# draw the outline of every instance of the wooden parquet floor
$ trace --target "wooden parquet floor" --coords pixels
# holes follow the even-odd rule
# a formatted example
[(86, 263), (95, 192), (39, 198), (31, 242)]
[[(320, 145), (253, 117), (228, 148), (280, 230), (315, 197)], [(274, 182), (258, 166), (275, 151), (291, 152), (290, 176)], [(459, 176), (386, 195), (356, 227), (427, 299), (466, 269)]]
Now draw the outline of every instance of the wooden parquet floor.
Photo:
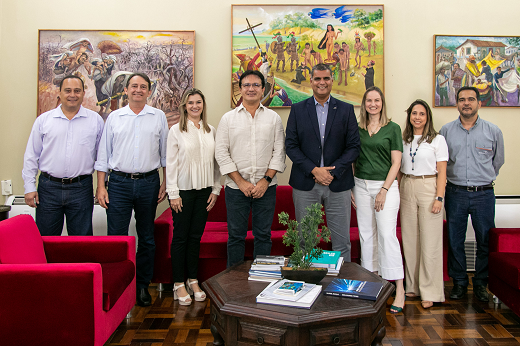
[[(520, 318), (503, 304), (483, 303), (474, 299), (471, 285), (464, 300), (449, 300), (449, 292), (452, 287), (452, 282), (445, 282), (446, 301), (435, 305), (429, 309), (423, 309), (419, 298), (407, 298), (406, 306), (402, 313), (394, 315), (388, 311), (386, 317), (386, 336), (383, 340), (383, 345), (402, 346), (438, 345), (479, 346), (507, 346), (520, 345)], [(213, 337), (210, 331), (210, 315), (209, 302), (194, 302), (190, 307), (181, 306), (174, 300), (172, 289), (161, 292), (156, 291), (155, 286), (151, 286), (149, 290), (153, 298), (153, 306), (145, 308), (135, 306), (131, 312), (131, 316), (122, 323), (105, 345), (110, 346), (120, 345), (137, 346), (212, 346)], [(391, 297), (388, 302), (388, 309), (393, 299)]]

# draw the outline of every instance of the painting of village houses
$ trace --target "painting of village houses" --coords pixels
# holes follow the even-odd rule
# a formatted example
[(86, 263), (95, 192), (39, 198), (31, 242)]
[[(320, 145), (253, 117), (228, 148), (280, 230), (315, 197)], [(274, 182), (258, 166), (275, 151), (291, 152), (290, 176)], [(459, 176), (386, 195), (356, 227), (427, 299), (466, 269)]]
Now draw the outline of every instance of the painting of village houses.
[(456, 93), (462, 86), (471, 86), (479, 89), (481, 105), (485, 107), (520, 107), (520, 66), (518, 61), (520, 45), (520, 37), (503, 37), (491, 36), (487, 37), (467, 36), (445, 36), (435, 35), (434, 40), (435, 49), (434, 66), (434, 83), (433, 102), (435, 106), (456, 106)]
[(179, 116), (177, 109), (183, 94), (186, 90), (193, 87), (194, 79), (194, 59), (195, 31), (104, 31), (45, 30), (39, 30), (38, 116), (39, 115), (60, 105), (59, 94), (59, 84), (66, 75), (77, 75), (83, 80), (85, 87), (83, 106), (97, 112), (105, 121), (111, 111), (125, 106), (128, 102), (124, 89), (129, 76), (136, 72), (144, 73), (151, 79), (152, 85), (148, 104), (164, 111), (170, 126), (178, 122)]
[(383, 5), (232, 5), (232, 69), (231, 74), (232, 94), (231, 107), (241, 104), (242, 99), (238, 82), (242, 73), (247, 70), (259, 70), (267, 80), (262, 101), (263, 106), (278, 107), (288, 107), (307, 98), (313, 94), (309, 76), (314, 65), (321, 63), (327, 64), (331, 69), (333, 74), (332, 96), (358, 106), (366, 89), (374, 84), (384, 90), (384, 53)]

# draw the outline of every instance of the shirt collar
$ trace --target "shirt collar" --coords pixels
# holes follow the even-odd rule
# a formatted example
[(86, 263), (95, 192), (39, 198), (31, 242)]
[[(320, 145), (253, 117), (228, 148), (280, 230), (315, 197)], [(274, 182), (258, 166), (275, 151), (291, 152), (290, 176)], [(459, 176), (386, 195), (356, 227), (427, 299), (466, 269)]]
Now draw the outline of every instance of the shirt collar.
[[(53, 117), (57, 118), (59, 117), (68, 119), (63, 112), (62, 108), (62, 104), (60, 104), (55, 110), (54, 114), (53, 112)], [(85, 117), (87, 116), (85, 108), (82, 106), (80, 106), (80, 108), (76, 114), (73, 118), (73, 119), (77, 117)]]
[[(322, 105), (315, 99), (314, 95), (313, 97), (315, 105), (316, 106), (318, 104)], [(324, 104), (325, 106), (325, 104), (329, 104), (331, 96), (329, 95), (328, 99), (327, 100)]]
[[(152, 107), (147, 104), (146, 103), (144, 107), (138, 115), (152, 114), (156, 114), (155, 113)], [(128, 104), (127, 106), (123, 107), (120, 112), (119, 115), (136, 115), (130, 108)]]
[[(188, 125), (191, 126), (195, 127), (196, 128), (195, 124), (191, 119), (187, 119), (188, 121)], [(202, 119), (197, 123), (202, 127), (203, 124)]]
[[(242, 102), (236, 109), (237, 112), (240, 112), (242, 110), (247, 111), (244, 105), (243, 104)], [(266, 108), (261, 102), (258, 109), (265, 110)]]
[[(475, 123), (472, 127), (473, 128), (475, 128), (479, 123), (480, 117), (481, 116), (477, 115), (477, 119)], [(459, 114), (458, 120), (457, 118), (458, 122), (458, 123), (461, 128), (465, 129), (461, 122), (460, 117), (461, 117)]]

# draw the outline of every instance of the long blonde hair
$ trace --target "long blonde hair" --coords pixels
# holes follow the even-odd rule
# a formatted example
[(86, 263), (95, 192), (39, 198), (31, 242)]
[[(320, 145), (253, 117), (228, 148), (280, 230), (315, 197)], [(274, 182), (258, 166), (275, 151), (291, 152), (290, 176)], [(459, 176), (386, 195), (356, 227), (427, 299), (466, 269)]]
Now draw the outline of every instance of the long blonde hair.
[(181, 132), (187, 132), (187, 122), (188, 114), (186, 109), (186, 105), (189, 97), (193, 95), (200, 95), (202, 99), (203, 103), (203, 109), (201, 115), (201, 119), (203, 123), (203, 128), (206, 133), (210, 133), (211, 131), (209, 125), (207, 124), (206, 109), (206, 103), (205, 98), (203, 94), (200, 90), (195, 88), (191, 88), (185, 92), (183, 96), (180, 104), (178, 108), (180, 115), (179, 127)]
[(382, 102), (382, 107), (380, 115), (380, 119), (379, 122), (381, 127), (385, 126), (392, 120), (386, 116), (386, 104), (384, 95), (382, 91), (376, 86), (372, 86), (367, 89), (363, 96), (360, 109), (359, 122), (359, 127), (366, 129), (369, 122), (369, 115), (366, 109), (365, 104), (368, 92), (374, 91), (378, 92), (381, 98)]

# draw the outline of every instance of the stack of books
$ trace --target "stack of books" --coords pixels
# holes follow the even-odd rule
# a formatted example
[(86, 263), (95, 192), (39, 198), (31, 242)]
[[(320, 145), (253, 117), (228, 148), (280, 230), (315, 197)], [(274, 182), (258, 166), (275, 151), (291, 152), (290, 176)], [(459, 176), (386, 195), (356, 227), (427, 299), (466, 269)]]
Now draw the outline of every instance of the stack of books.
[(310, 309), (322, 290), (322, 286), (320, 285), (311, 284), (299, 281), (294, 281), (283, 279), (269, 284), (256, 298), (257, 303), (287, 306), (293, 307)]
[(282, 256), (263, 256), (259, 255), (254, 261), (251, 266), (249, 273), (249, 280), (258, 281), (271, 282), (280, 280), (282, 277), (281, 271), (281, 267), (286, 264), (286, 258)]
[(328, 270), (327, 275), (334, 276), (338, 275), (344, 260), (340, 255), (340, 251), (334, 251), (324, 250), (320, 258), (312, 260), (312, 266), (318, 268), (327, 268)]
[(334, 279), (327, 287), (324, 291), (324, 295), (343, 297), (364, 299), (371, 300), (376, 300), (383, 287), (383, 283), (363, 281), (343, 279)]

